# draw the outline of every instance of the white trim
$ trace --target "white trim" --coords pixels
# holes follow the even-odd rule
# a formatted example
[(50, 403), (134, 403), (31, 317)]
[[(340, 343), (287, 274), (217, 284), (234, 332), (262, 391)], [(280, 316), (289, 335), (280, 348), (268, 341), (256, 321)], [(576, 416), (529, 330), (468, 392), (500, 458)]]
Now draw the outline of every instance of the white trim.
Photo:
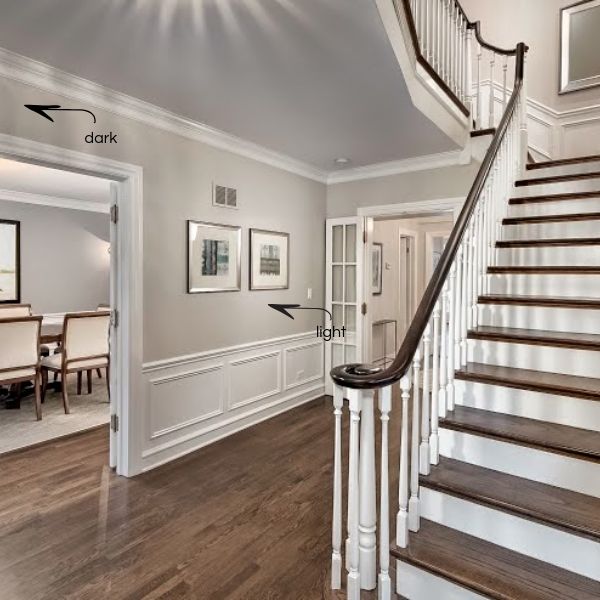
[(392, 204), (373, 206), (368, 206), (358, 207), (357, 212), (358, 216), (368, 217), (401, 216), (412, 214), (418, 214), (428, 212), (436, 212), (453, 211), (456, 217), (457, 213), (463, 206), (465, 199), (464, 197), (449, 198), (417, 201), (413, 202), (400, 202)]
[(46, 195), (42, 194), (0, 189), (0, 200), (13, 202), (48, 206), (58, 208), (78, 210), (108, 214), (110, 211), (110, 202), (105, 203)]

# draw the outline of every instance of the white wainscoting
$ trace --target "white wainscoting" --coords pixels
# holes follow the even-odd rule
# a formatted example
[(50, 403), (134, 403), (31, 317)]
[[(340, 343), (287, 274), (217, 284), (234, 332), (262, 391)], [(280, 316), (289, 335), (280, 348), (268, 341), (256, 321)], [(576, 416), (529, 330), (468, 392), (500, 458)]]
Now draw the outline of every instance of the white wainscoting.
[(142, 453), (144, 471), (153, 468), (324, 394), (324, 364), (323, 341), (315, 337), (315, 331), (191, 355), (183, 356), (145, 364), (143, 371), (146, 391), (144, 447)]

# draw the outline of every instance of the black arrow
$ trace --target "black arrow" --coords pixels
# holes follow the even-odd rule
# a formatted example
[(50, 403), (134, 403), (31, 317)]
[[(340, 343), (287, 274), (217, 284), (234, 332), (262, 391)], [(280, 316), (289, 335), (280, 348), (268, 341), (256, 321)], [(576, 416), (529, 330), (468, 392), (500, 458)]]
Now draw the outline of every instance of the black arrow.
[(41, 105), (29, 104), (24, 106), (35, 113), (36, 113), (53, 122), (55, 120), (45, 111), (62, 111), (85, 112), (89, 113), (93, 118), (95, 124), (96, 122), (96, 118), (94, 114), (90, 111), (86, 109), (75, 109), (63, 108), (59, 105)]
[(332, 316), (331, 312), (323, 308), (309, 307), (303, 307), (298, 304), (268, 304), (268, 306), (290, 318), (293, 320), (294, 316), (287, 311), (290, 310), (298, 310), (318, 310), (326, 312), (329, 316), (330, 320), (332, 320)]

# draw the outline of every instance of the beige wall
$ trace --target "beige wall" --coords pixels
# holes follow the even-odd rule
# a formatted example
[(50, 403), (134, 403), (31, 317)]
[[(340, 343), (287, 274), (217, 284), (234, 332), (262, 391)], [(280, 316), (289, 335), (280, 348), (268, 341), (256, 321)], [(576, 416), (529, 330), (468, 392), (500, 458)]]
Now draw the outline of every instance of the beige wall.
[(483, 38), (494, 44), (504, 47), (513, 47), (520, 41), (526, 42), (530, 47), (527, 65), (527, 74), (528, 96), (558, 111), (562, 111), (600, 103), (600, 88), (579, 91), (559, 96), (560, 9), (573, 4), (574, 0), (504, 0), (500, 3), (496, 0), (461, 0), (462, 5), (471, 20), (481, 20)]
[[(306, 302), (307, 287), (313, 288), (312, 306), (322, 306), (324, 298), (324, 228), (326, 189), (324, 185), (206, 145), (96, 109), (98, 121), (93, 130), (100, 132), (115, 131), (118, 135), (118, 145), (91, 146), (84, 143), (84, 136), (91, 131), (89, 116), (76, 114), (62, 115), (54, 124), (22, 108), (25, 103), (74, 104), (67, 99), (12, 81), (0, 79), (0, 132), (138, 165), (143, 168), (144, 280), (144, 362), (311, 330), (320, 318), (312, 311), (299, 311), (293, 322), (267, 307), (268, 302)], [(186, 295), (186, 218), (243, 226), (242, 292)], [(290, 232), (290, 290), (248, 292), (248, 227)], [(240, 209), (236, 211), (211, 207), (211, 187), (213, 179), (238, 188)]]

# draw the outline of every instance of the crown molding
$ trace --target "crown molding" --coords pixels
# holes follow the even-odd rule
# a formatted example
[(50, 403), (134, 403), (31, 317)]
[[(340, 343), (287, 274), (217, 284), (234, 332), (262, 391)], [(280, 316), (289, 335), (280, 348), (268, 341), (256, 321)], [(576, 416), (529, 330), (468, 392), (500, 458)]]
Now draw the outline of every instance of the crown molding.
[(110, 209), (109, 203), (105, 203), (51, 196), (48, 195), (0, 189), (0, 201), (6, 201), (38, 205), (50, 206), (51, 207), (109, 214)]

